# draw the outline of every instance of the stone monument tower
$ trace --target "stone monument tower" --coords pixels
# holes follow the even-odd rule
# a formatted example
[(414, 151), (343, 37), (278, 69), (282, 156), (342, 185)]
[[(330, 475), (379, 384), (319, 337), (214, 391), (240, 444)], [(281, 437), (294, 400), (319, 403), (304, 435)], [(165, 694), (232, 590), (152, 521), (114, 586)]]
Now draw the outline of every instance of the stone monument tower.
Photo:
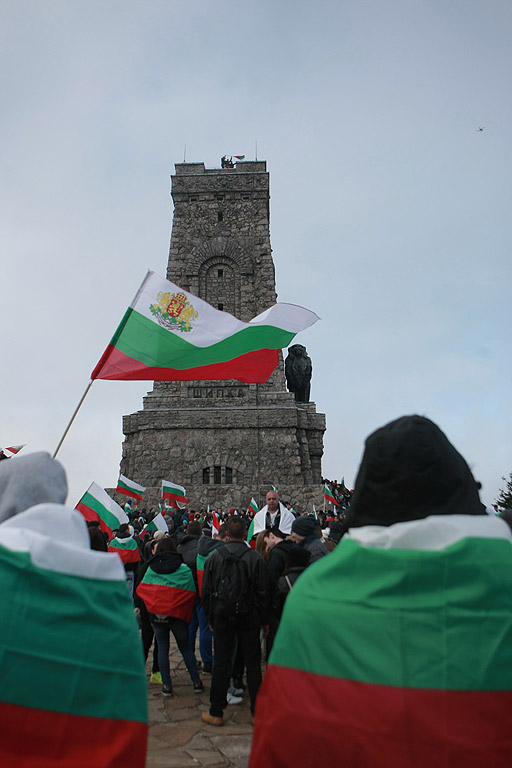
[[(298, 511), (310, 510), (312, 502), (321, 503), (321, 462), (326, 416), (316, 413), (315, 403), (298, 403), (286, 389), (282, 353), (278, 366), (265, 384), (243, 384), (237, 381), (155, 382), (153, 389), (144, 399), (142, 411), (124, 417), (123, 428), (125, 436), (120, 472), (148, 487), (146, 498), (157, 502), (162, 478), (185, 486), (191, 507), (247, 508), (252, 495), (261, 506), (271, 485), (278, 487), (282, 499), (289, 500)], [(269, 175), (264, 161), (251, 161), (217, 169), (206, 169), (203, 163), (176, 164), (172, 184), (174, 213), (167, 278), (216, 307), (248, 321), (276, 302), (275, 274), (269, 236)]]

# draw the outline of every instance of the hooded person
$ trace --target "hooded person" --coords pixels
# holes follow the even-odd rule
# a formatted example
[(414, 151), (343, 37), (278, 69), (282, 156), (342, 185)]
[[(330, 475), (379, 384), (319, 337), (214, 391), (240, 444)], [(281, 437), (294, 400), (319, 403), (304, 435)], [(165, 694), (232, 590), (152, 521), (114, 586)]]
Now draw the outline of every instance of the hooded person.
[(316, 535), (319, 528), (318, 522), (313, 515), (305, 515), (295, 519), (293, 523), (290, 538), (305, 549), (309, 551), (310, 555), (310, 563), (315, 562), (329, 553), (323, 541)]
[(420, 416), (406, 416), (390, 423), (368, 437), (350, 509), (351, 526), (334, 551), (303, 573), (288, 596), (258, 700), (249, 768), (321, 765), (426, 768), (439, 764), (447, 768), (508, 768), (512, 755), (512, 736), (507, 722), (512, 693), (512, 534), (502, 519), (487, 516), (468, 465), (435, 424)]
[(63, 467), (47, 454), (36, 452), (0, 466), (0, 575), (4, 591), (0, 653), (2, 661), (2, 684), (0, 688), (0, 719), (3, 737), (0, 741), (0, 765), (33, 765), (77, 767), (87, 765), (104, 768), (116, 765), (144, 766), (147, 740), (147, 690), (139, 637), (132, 604), (125, 585), (124, 569), (117, 555), (91, 550), (87, 524), (80, 513), (63, 505), (67, 494), (67, 483)]
[(278, 492), (272, 490), (267, 493), (265, 506), (254, 515), (254, 523), (253, 536), (266, 529), (277, 528), (284, 534), (290, 534), (295, 517), (279, 500), (279, 496)]

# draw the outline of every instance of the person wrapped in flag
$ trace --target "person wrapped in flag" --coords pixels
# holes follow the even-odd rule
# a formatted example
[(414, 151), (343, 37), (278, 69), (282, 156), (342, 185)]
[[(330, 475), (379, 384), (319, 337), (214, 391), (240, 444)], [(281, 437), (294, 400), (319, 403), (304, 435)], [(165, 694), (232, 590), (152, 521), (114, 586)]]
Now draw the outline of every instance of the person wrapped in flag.
[(61, 465), (45, 453), (35, 453), (0, 466), (0, 574), (4, 595), (0, 640), (0, 656), (2, 660), (2, 682), (0, 686), (0, 712), (3, 734), (0, 744), (0, 766), (65, 766), (69, 768), (127, 766), (143, 768), (146, 761), (147, 725), (147, 688), (139, 635), (120, 560), (115, 555), (91, 550), (86, 521), (80, 513), (63, 505), (68, 491), (65, 473)]
[(507, 768), (512, 762), (512, 735), (508, 724), (512, 693), (512, 533), (502, 520), (487, 515), (468, 465), (435, 424), (420, 416), (406, 416), (383, 427), (368, 437), (350, 508), (351, 527), (333, 552), (305, 571), (289, 594), (258, 700), (249, 767), (285, 768), (315, 765), (370, 766), (374, 768), (482, 768)]
[(158, 542), (155, 555), (149, 561), (146, 571), (135, 592), (144, 602), (150, 617), (158, 647), (158, 662), (163, 684), (162, 692), (165, 697), (173, 696), (169, 662), (170, 632), (172, 632), (189, 673), (196, 693), (201, 693), (204, 689), (198, 673), (194, 653), (189, 644), (189, 624), (196, 597), (196, 589), (192, 573), (189, 567), (183, 563), (182, 556), (176, 550), (176, 546), (172, 538), (164, 537)]
[(123, 523), (120, 527), (115, 537), (108, 543), (108, 551), (117, 553), (123, 563), (125, 570), (127, 584), (131, 595), (133, 596), (135, 582), (136, 582), (138, 568), (141, 560), (141, 554), (138, 542), (136, 540), (133, 526), (127, 523)]

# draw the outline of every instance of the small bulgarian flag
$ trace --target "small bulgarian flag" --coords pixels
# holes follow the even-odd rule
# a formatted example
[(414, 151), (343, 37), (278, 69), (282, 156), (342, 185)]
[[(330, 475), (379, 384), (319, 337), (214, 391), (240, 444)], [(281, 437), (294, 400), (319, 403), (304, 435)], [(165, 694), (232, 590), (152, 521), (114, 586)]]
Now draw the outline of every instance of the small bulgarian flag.
[[(0, 741), (0, 765), (5, 766), (122, 766), (145, 767), (147, 727), (147, 687), (137, 625), (134, 619), (133, 604), (127, 591), (124, 570), (117, 557), (91, 550), (83, 521), (74, 511), (55, 505), (39, 505), (33, 509), (19, 514), (0, 525), (0, 577), (3, 588), (9, 596), (2, 609), (0, 716), (3, 737)], [(61, 537), (53, 536), (59, 530)]]
[(106, 532), (111, 537), (113, 531), (119, 528), (121, 524), (130, 522), (128, 517), (122, 508), (97, 484), (93, 482), (77, 504), (75, 508), (82, 514), (87, 521), (99, 521), (101, 530)]
[(218, 533), (220, 526), (220, 521), (215, 511), (214, 511), (212, 515), (212, 526), (215, 530)]
[(338, 503), (335, 499), (331, 489), (329, 485), (325, 482), (324, 489), (324, 498), (329, 502), (336, 506), (338, 505)]
[(254, 519), (252, 519), (248, 529), (247, 536), (247, 541), (250, 542), (254, 535)]
[(136, 590), (137, 594), (144, 602), (149, 612), (155, 614), (161, 614), (174, 617), (189, 622), (191, 617), (196, 595), (196, 589), (191, 569), (183, 563), (173, 573), (157, 573), (149, 566), (145, 575)]
[(144, 492), (145, 492), (146, 488), (140, 485), (121, 474), (116, 488), (116, 492), (133, 498), (140, 501)]
[(275, 493), (279, 493), (278, 488), (276, 486), (272, 486), (272, 488)]
[(313, 514), (316, 520), (318, 520), (318, 516), (315, 504), (313, 504)]
[(125, 538), (119, 538), (115, 537), (108, 545), (108, 551), (117, 553), (121, 559), (123, 563), (136, 563), (140, 561), (140, 554), (138, 546), (133, 536), (130, 536)]
[[(162, 480), (161, 485), (161, 497), (171, 502), (179, 502), (184, 505), (188, 504), (188, 500), (186, 497), (186, 492), (184, 487), (170, 482), (171, 481)], [(173, 505), (176, 509), (176, 505)]]
[(168, 533), (168, 527), (162, 513), (158, 513), (150, 522), (145, 525), (143, 530), (147, 532), (152, 532), (158, 530)]
[(443, 514), (387, 527), (373, 526), (351, 529), (334, 551), (303, 573), (289, 594), (259, 695), (249, 768), (323, 765), (424, 768), (440, 765), (452, 768), (506, 768), (511, 764), (512, 744), (509, 709), (512, 704), (512, 541), (510, 529), (497, 517)]
[(288, 346), (296, 334), (310, 326), (319, 319), (315, 313), (293, 304), (275, 304), (248, 323), (243, 322), (226, 312), (214, 308), (201, 299), (149, 271), (140, 288), (100, 360), (91, 374), (91, 379), (146, 380), (217, 380), (234, 379), (250, 383), (266, 382), (278, 363), (278, 350)]
[(2, 450), (10, 452), (10, 453), (15, 455), (27, 444), (21, 444), (23, 445), (18, 445), (4, 448)]
[(252, 497), (248, 508), (248, 512), (251, 512), (253, 516), (259, 511), (258, 506), (254, 497)]
[(234, 155), (234, 156), (237, 160), (241, 160), (245, 159), (245, 155)]

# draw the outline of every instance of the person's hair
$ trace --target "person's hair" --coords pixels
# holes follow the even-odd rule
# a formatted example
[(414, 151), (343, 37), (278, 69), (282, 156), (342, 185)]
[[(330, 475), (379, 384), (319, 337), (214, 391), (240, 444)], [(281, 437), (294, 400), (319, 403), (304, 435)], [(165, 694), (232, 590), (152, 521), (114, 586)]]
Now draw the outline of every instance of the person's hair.
[(287, 534), (283, 533), (278, 527), (279, 526), (274, 526), (266, 531), (267, 535), (271, 533), (275, 536), (283, 540), (286, 538)]
[(226, 523), (221, 523), (218, 530), (218, 538), (224, 540), (228, 532), (228, 524)]
[(92, 550), (107, 552), (108, 548), (103, 535), (99, 527), (88, 526), (88, 530), (90, 539), (90, 546)]
[(187, 528), (187, 533), (193, 535), (201, 535), (202, 529), (201, 523), (195, 520), (190, 522)]
[(165, 538), (160, 539), (156, 548), (156, 554), (166, 551), (177, 552), (176, 544), (173, 538), (168, 536), (163, 537)]
[(231, 538), (241, 540), (245, 540), (247, 531), (247, 527), (245, 521), (239, 516), (231, 516), (228, 521), (227, 526), (228, 533)]
[(268, 556), (266, 539), (269, 533), (269, 530), (263, 530), (257, 534), (256, 538), (255, 551), (262, 555), (266, 559)]

